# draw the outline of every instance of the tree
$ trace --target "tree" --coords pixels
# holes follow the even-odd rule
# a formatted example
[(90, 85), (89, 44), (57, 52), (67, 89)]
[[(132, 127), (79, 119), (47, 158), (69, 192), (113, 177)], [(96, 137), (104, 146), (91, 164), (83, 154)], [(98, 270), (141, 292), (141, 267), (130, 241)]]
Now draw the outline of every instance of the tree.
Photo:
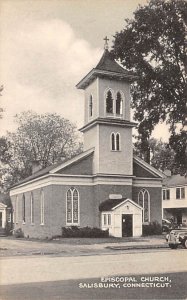
[[(161, 171), (169, 170), (173, 173), (171, 174), (176, 174), (180, 173), (180, 167), (175, 163), (176, 157), (175, 159), (176, 154), (174, 150), (166, 143), (161, 140), (162, 139), (158, 140), (154, 138), (149, 138), (148, 143), (150, 151), (150, 164), (157, 169)], [(142, 156), (141, 143), (136, 142), (134, 146), (135, 146), (135, 153), (139, 156), (143, 158)]]
[[(150, 0), (147, 6), (139, 6), (135, 12), (132, 20), (126, 20), (126, 27), (120, 32), (116, 33), (112, 52), (115, 58), (120, 60), (125, 67), (132, 70), (136, 73), (137, 77), (132, 87), (132, 106), (135, 111), (134, 118), (139, 122), (138, 129), (139, 137), (144, 158), (148, 162), (150, 161), (149, 148), (149, 139), (156, 124), (165, 121), (170, 124), (170, 132), (171, 134), (170, 145), (176, 151), (178, 151), (177, 144), (182, 145), (187, 137), (184, 128), (185, 124), (186, 106), (186, 81), (185, 66), (186, 62), (185, 45), (185, 29), (187, 18), (187, 2), (183, 0)], [(181, 151), (183, 163), (178, 161), (178, 156), (175, 156), (177, 162), (184, 171), (185, 151)], [(174, 145), (172, 141), (179, 138), (180, 142)], [(176, 132), (180, 129), (180, 135)]]
[(32, 174), (32, 162), (36, 161), (40, 163), (41, 168), (44, 168), (52, 164), (71, 157), (81, 152), (82, 150), (82, 145), (78, 140), (78, 135), (76, 127), (69, 120), (65, 119), (58, 115), (50, 113), (41, 115), (29, 111), (15, 116), (18, 127), (15, 133), (9, 133), (6, 138), (1, 138), (0, 143), (1, 148), (0, 153), (0, 160), (3, 165), (3, 184), (7, 187)]

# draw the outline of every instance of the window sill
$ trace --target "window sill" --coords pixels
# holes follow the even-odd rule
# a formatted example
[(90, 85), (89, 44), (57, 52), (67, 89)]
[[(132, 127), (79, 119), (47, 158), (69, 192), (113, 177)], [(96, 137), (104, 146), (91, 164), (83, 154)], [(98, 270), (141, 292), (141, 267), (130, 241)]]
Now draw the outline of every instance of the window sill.
[(44, 226), (46, 224), (42, 223), (41, 222), (40, 226)]

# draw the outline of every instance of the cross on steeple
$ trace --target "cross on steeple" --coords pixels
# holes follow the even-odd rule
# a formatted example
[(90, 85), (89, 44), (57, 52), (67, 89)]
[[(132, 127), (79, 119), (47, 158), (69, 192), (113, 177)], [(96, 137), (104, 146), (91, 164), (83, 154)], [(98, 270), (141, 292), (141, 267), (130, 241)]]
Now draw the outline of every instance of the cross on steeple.
[(108, 40), (107, 35), (103, 40), (105, 41), (104, 48), (106, 51), (108, 48), (108, 44), (109, 38)]

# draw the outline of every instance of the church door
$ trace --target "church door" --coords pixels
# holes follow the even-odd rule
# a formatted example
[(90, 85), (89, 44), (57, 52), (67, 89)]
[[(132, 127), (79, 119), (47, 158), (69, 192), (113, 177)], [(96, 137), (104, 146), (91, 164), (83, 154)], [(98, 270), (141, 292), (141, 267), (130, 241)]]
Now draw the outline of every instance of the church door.
[(122, 237), (132, 237), (133, 235), (133, 218), (132, 220), (133, 215), (129, 214), (123, 214), (122, 217)]

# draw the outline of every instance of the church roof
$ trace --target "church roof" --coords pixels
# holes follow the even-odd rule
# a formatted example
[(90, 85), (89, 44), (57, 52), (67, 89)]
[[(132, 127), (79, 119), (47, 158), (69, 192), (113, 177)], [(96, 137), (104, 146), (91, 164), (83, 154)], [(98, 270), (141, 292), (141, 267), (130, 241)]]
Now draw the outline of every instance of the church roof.
[(20, 185), (31, 181), (38, 178), (42, 178), (44, 176), (48, 174), (53, 174), (64, 168), (64, 169), (69, 166), (85, 158), (94, 152), (94, 148), (92, 148), (77, 155), (72, 157), (71, 159), (67, 159), (63, 161), (57, 163), (42, 169), (38, 171), (24, 179), (20, 181), (11, 187), (12, 188), (16, 187)]
[(128, 198), (122, 198), (118, 199), (108, 199), (103, 202), (99, 205), (99, 211), (111, 211), (112, 209), (120, 204), (126, 200)]
[(100, 70), (115, 72), (125, 74), (132, 74), (126, 70), (117, 63), (113, 58), (113, 57), (110, 52), (106, 49), (103, 54), (100, 60), (95, 69)]
[(79, 89), (85, 89), (95, 78), (100, 77), (106, 77), (121, 80), (130, 81), (135, 78), (134, 74), (133, 73), (126, 70), (117, 63), (111, 54), (108, 50), (106, 48), (99, 62), (96, 67), (91, 70), (76, 86)]

